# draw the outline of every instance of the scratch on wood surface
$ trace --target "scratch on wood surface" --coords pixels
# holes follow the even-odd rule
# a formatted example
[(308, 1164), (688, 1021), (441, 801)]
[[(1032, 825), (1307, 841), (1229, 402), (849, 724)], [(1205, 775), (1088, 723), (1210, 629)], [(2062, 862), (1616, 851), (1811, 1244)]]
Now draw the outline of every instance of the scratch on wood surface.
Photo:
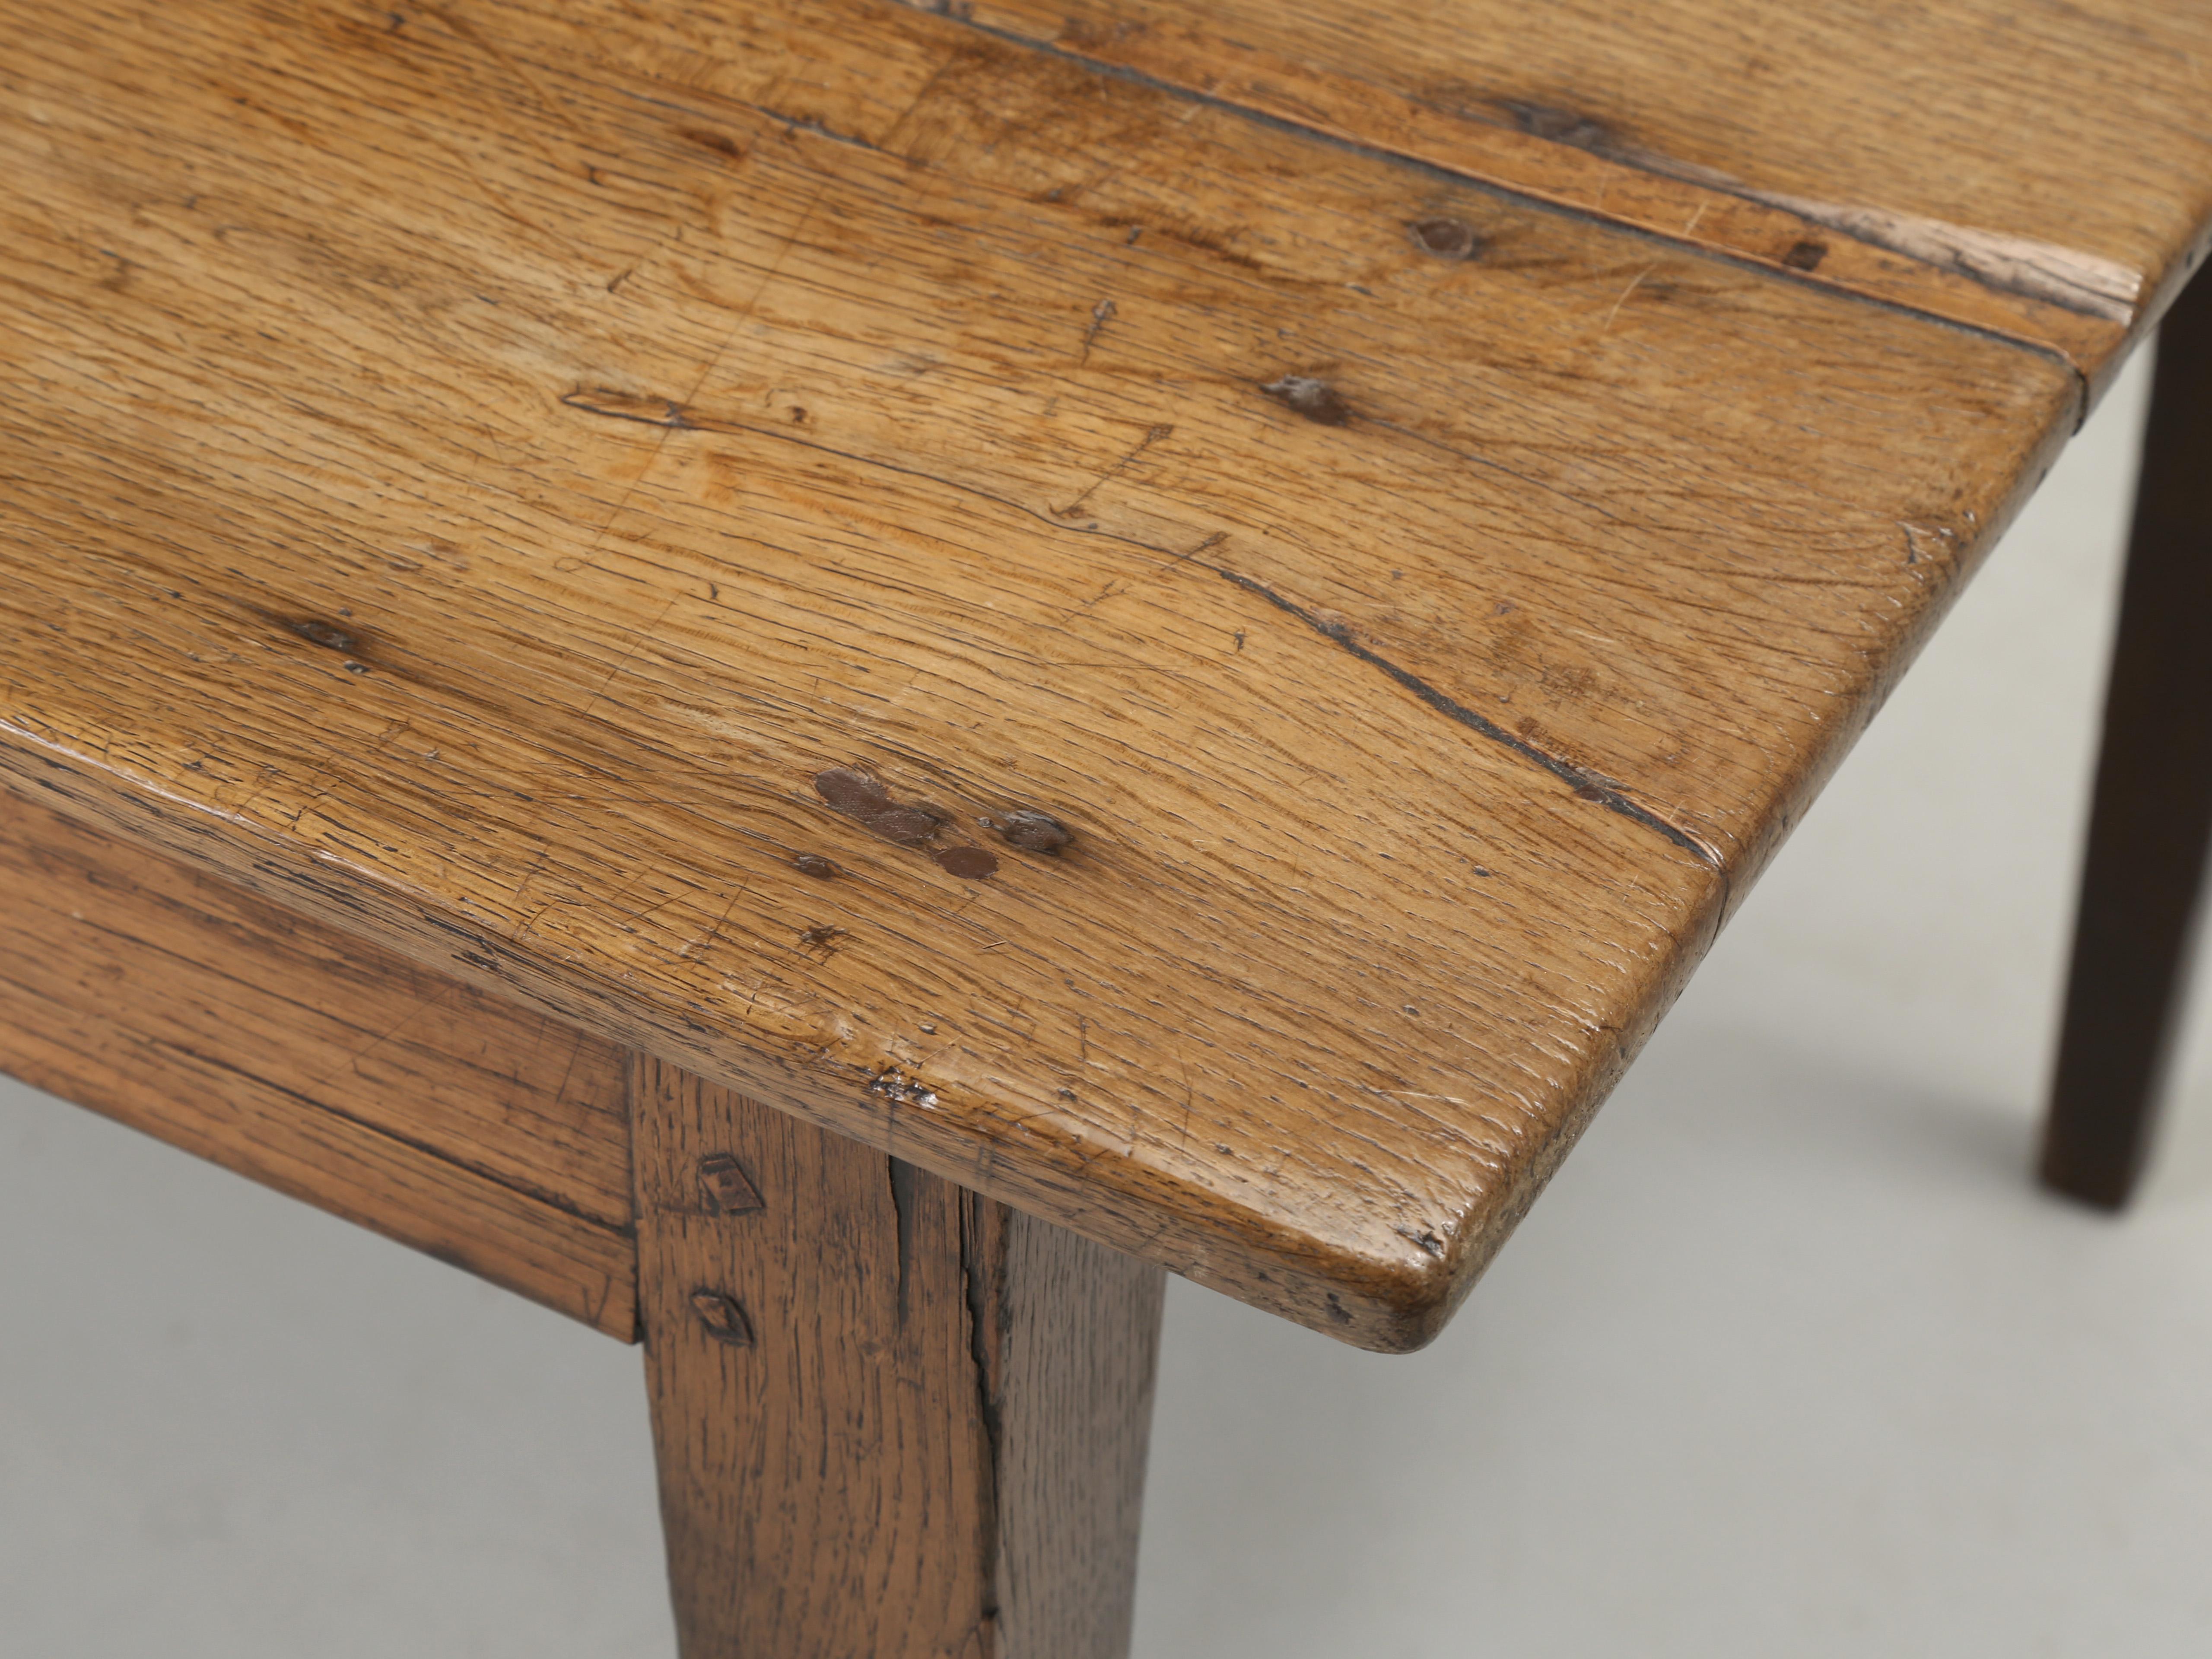
[(1608, 331), (1622, 308), (1643, 282), (1658, 268), (1656, 260), (1640, 271), (1632, 278), (1608, 311), (1597, 333), (1601, 337)]
[(1109, 297), (1099, 301), (1091, 313), (1091, 322), (1083, 337), (1078, 368), (1086, 364), (1094, 343), (1116, 311), (1115, 304)]
[(1138, 459), (1154, 444), (1172, 436), (1175, 428), (1172, 425), (1162, 423), (1151, 426), (1139, 442), (1067, 505), (1052, 509), (1054, 517), (1071, 519), (1080, 515), (1085, 505), (1100, 487), (1119, 475)]

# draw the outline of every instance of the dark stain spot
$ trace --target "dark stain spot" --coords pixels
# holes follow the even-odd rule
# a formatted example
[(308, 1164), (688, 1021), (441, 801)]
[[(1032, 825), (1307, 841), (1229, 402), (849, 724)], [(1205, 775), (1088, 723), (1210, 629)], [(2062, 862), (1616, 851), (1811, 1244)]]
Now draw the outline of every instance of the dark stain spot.
[(1056, 854), (1073, 840), (1073, 833), (1066, 826), (1046, 813), (1032, 809), (1018, 809), (996, 820), (982, 821), (1010, 844), (1023, 851), (1042, 854)]
[(935, 862), (948, 873), (965, 880), (981, 880), (991, 877), (999, 868), (999, 860), (994, 854), (980, 847), (961, 846), (941, 849), (933, 855)]
[(1529, 102), (1507, 100), (1504, 106), (1521, 129), (1532, 136), (1595, 151), (1615, 148), (1614, 136), (1608, 125), (1601, 120), (1569, 110)]
[(836, 939), (845, 935), (847, 930), (836, 926), (823, 924), (810, 927), (802, 931), (800, 937), (801, 944), (807, 948), (830, 948)]
[(933, 839), (951, 819), (951, 814), (928, 804), (894, 802), (882, 782), (854, 768), (830, 768), (816, 775), (812, 782), (818, 795), (834, 809), (857, 820), (876, 834), (902, 846), (918, 847)]
[(698, 1319), (708, 1334), (718, 1340), (733, 1346), (751, 1346), (755, 1339), (750, 1322), (738, 1301), (724, 1292), (704, 1288), (694, 1291), (690, 1297)]
[(1352, 1316), (1343, 1307), (1335, 1293), (1328, 1292), (1326, 1297), (1326, 1311), (1332, 1322), (1341, 1325), (1347, 1325), (1352, 1322)]
[(804, 407), (793, 406), (790, 412), (791, 422), (796, 424), (805, 424), (809, 418), (809, 411)]
[(1484, 242), (1474, 228), (1464, 221), (1454, 217), (1442, 216), (1416, 221), (1407, 228), (1416, 246), (1425, 252), (1445, 259), (1460, 260), (1473, 258), (1484, 251)]
[(1605, 791), (1595, 784), (1586, 781), (1577, 786), (1573, 792), (1577, 799), (1591, 802), (1603, 802), (1607, 799)]
[(797, 855), (793, 860), (794, 866), (802, 872), (820, 879), (834, 879), (840, 872), (837, 866), (830, 860), (817, 854), (807, 854)]
[(1330, 384), (1316, 378), (1287, 374), (1260, 388), (1262, 393), (1310, 421), (1328, 426), (1344, 426), (1352, 418), (1352, 409)]
[(286, 625), (292, 633), (313, 643), (334, 651), (350, 653), (357, 648), (358, 641), (353, 635), (332, 623), (313, 618), (301, 618), (289, 622)]
[(866, 818), (867, 826), (876, 833), (901, 845), (919, 846), (934, 836), (943, 820), (927, 809), (908, 805), (893, 805)]
[(1783, 255), (1782, 262), (1786, 267), (1802, 271), (1813, 271), (1822, 263), (1827, 251), (1827, 246), (1821, 241), (1808, 239), (1797, 241)]
[(880, 782), (866, 774), (848, 768), (832, 768), (816, 775), (812, 784), (822, 799), (836, 811), (855, 817), (867, 818), (890, 807), (888, 793)]
[(678, 129), (679, 136), (690, 143), (733, 161), (743, 160), (744, 154), (743, 147), (727, 135), (705, 129), (693, 128)]

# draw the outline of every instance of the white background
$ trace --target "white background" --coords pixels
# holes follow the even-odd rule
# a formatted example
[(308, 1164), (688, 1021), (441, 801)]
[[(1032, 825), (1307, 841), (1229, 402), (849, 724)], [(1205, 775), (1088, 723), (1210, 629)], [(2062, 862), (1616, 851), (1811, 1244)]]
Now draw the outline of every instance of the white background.
[[(1446, 1336), (1412, 1359), (1363, 1356), (1178, 1282), (1171, 1286), (1141, 1573), (1138, 1659), (1698, 1659), (1850, 1655), (2156, 1659), (2212, 1653), (2212, 1064), (2187, 1054), (2171, 1142), (2143, 1203), (2117, 1224), (2039, 1197), (2027, 1176), (2057, 992), (2143, 378), (2138, 368), (2079, 441), (1717, 948), (1701, 976)], [(670, 1654), (638, 1354), (430, 1261), (17, 1085), (0, 1084), (0, 1654), (7, 1659), (646, 1659)]]

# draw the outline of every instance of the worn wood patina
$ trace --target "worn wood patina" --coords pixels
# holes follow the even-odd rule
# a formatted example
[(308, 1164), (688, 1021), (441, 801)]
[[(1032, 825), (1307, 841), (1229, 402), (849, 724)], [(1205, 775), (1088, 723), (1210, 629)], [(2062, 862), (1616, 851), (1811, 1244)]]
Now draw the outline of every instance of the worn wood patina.
[[(0, 775), (14, 950), (0, 991), (9, 1068), (647, 1345), (685, 1650), (1112, 1652), (1122, 1643), (1160, 1267), (1370, 1349), (1418, 1347), (1450, 1316), (2066, 438), (2203, 258), (2212, 216), (2212, 12), (2057, 0), (1784, 12), (1730, 0), (1529, 11), (1473, 0), (1381, 4), (861, 0), (0, 4)], [(1018, 1457), (994, 1389), (1060, 1423)], [(866, 1581), (922, 1609), (898, 1637), (854, 1599)], [(701, 1159), (769, 1207), (708, 1214)]]

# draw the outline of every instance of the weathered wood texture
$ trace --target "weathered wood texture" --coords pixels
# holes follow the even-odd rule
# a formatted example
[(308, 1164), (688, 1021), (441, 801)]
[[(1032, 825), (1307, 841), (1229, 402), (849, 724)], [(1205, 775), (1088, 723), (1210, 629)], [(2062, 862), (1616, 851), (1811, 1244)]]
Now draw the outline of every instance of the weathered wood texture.
[(2065, 1009), (2042, 1156), (2042, 1177), (2051, 1188), (2105, 1207), (2119, 1207), (2131, 1194), (2150, 1145), (2212, 839), (2212, 282), (2199, 279), (2186, 292), (2162, 328), (2107, 700)]
[(1118, 1659), (1127, 1650), (1164, 1275), (1149, 1267), (655, 1061), (641, 1060), (635, 1079), (642, 1313), (672, 1586), (684, 1659)]
[(848, 0), (637, 10), (605, 3), (58, 8), (0, 2), (0, 343), (16, 392), (0, 410), (0, 763), (74, 811), (1010, 1202), (1357, 1343), (1403, 1348), (1439, 1328), (2079, 415), (2080, 380), (2054, 356), (1088, 69), (944, 16)]
[(1780, 7), (1759, 0), (1686, 0), (1628, 7), (1585, 0), (1536, 8), (1484, 0), (1212, 0), (1200, 7), (1149, 0), (962, 0), (945, 9), (988, 29), (1703, 246), (2052, 347), (2102, 384), (2118, 368), (2122, 346), (2158, 314), (2212, 221), (2212, 134), (2204, 88), (2212, 82), (2212, 8), (2063, 0), (1955, 0), (1906, 8), (1867, 0)]
[(231, 884), (64, 820), (0, 789), (0, 1069), (255, 1179), (369, 1226), (629, 1340), (635, 1328), (628, 1147), (620, 1056), (604, 1044), (255, 899)]

